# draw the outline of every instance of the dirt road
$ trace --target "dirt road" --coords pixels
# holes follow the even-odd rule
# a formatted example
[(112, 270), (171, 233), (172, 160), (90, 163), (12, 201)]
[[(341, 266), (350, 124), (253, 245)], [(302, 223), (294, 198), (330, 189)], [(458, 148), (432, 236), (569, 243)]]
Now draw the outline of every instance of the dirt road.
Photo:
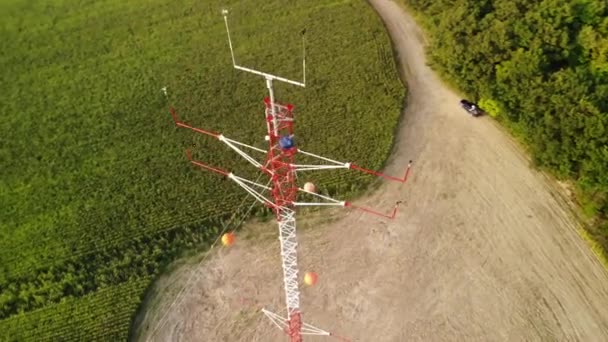
[[(398, 58), (408, 85), (407, 108), (393, 156), (386, 171), (393, 174), (400, 174), (410, 158), (416, 161), (413, 176), (407, 184), (385, 183), (378, 192), (362, 200), (358, 204), (389, 208), (398, 200), (405, 201), (396, 220), (388, 221), (356, 212), (349, 213), (341, 219), (301, 232), (299, 252), (301, 270), (317, 270), (321, 279), (316, 287), (302, 289), (301, 299), (304, 321), (356, 341), (555, 341), (608, 341), (608, 276), (578, 235), (564, 205), (553, 194), (551, 183), (529, 168), (527, 160), (509, 138), (487, 118), (470, 118), (458, 105), (459, 98), (447, 89), (425, 64), (421, 32), (412, 18), (390, 0), (371, 0), (372, 4), (384, 20), (399, 54)], [(257, 311), (256, 301), (278, 311), (284, 308), (278, 244), (274, 238), (263, 243), (240, 244), (215, 254), (202, 268), (195, 287), (186, 294), (185, 301), (169, 312), (166, 324), (156, 331), (151, 341), (283, 341), (287, 338)], [(158, 323), (162, 310), (147, 315), (142, 325), (142, 341), (151, 336), (151, 327)], [(248, 294), (250, 301), (236, 302), (239, 292)], [(160, 307), (166, 306), (173, 298), (160, 298)], [(181, 279), (185, 267), (172, 278)], [(328, 340), (315, 337), (307, 341)]]

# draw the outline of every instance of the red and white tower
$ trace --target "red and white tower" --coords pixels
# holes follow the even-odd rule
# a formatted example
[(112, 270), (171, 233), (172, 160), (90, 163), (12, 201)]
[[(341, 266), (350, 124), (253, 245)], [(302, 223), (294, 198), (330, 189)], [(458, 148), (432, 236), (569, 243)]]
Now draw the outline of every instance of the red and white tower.
[[(268, 149), (266, 150), (230, 139), (221, 134), (193, 127), (179, 120), (177, 113), (174, 108), (169, 109), (176, 125), (217, 139), (224, 143), (269, 177), (272, 186), (268, 186), (251, 181), (219, 168), (210, 166), (199, 161), (193, 160), (189, 150), (187, 155), (192, 164), (225, 176), (235, 182), (260, 202), (273, 210), (278, 223), (287, 317), (282, 317), (264, 308), (262, 312), (278, 327), (284, 330), (292, 342), (302, 342), (302, 335), (319, 335), (334, 336), (333, 334), (305, 323), (303, 323), (300, 309), (298, 268), (297, 259), (296, 217), (295, 206), (336, 206), (349, 207), (391, 219), (396, 216), (398, 202), (389, 214), (384, 214), (368, 208), (356, 206), (349, 202), (338, 200), (298, 187), (296, 173), (306, 171), (336, 169), (352, 169), (403, 183), (407, 180), (411, 166), (411, 160), (402, 178), (390, 176), (360, 167), (354, 164), (337, 161), (304, 151), (295, 145), (293, 104), (280, 104), (275, 101), (273, 89), (273, 81), (279, 81), (305, 88), (305, 45), (303, 40), (303, 82), (298, 82), (237, 65), (234, 54), (228, 26), (227, 11), (223, 9), (223, 13), (234, 68), (264, 77), (270, 96), (264, 99), (267, 134), (265, 139), (268, 143)], [(322, 161), (327, 164), (296, 164), (296, 157), (299, 153)], [(299, 202), (296, 197), (300, 191), (320, 198), (321, 202)], [(266, 156), (262, 163), (244, 151), (249, 150)], [(264, 196), (265, 191), (270, 192), (271, 198)]]

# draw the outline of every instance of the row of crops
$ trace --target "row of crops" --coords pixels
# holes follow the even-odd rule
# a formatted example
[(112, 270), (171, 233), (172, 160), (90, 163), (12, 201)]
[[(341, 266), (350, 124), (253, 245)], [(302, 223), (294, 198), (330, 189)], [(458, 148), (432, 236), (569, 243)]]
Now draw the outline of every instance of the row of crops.
[(18, 341), (123, 341), (128, 338), (133, 312), (137, 309), (142, 299), (142, 295), (151, 280), (147, 277), (142, 277), (136, 280), (125, 282), (111, 288), (101, 290), (78, 299), (68, 299), (60, 303), (47, 306), (41, 309), (30, 312), (26, 315), (17, 315), (0, 322), (0, 340), (9, 342)]

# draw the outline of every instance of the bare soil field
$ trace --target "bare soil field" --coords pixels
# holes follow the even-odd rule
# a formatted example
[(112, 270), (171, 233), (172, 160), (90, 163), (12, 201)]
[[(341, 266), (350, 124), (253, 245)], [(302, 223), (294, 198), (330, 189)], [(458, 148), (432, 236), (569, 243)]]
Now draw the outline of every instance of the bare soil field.
[[(383, 19), (393, 40), (399, 63), (408, 86), (407, 107), (386, 173), (400, 175), (410, 159), (415, 161), (411, 179), (406, 184), (383, 182), (380, 189), (356, 203), (389, 210), (398, 199), (404, 201), (395, 220), (386, 220), (358, 212), (344, 212), (331, 221), (314, 217), (305, 219), (307, 226), (299, 236), (299, 262), (302, 270), (315, 270), (320, 276), (317, 286), (302, 288), (301, 303), (304, 321), (355, 341), (608, 341), (608, 275), (576, 231), (577, 226), (556, 183), (530, 168), (528, 159), (514, 142), (488, 117), (472, 118), (458, 106), (459, 97), (444, 86), (425, 61), (423, 35), (413, 18), (391, 0), (370, 0), (372, 5)], [(287, 337), (258, 311), (263, 306), (279, 313), (284, 308), (279, 248), (276, 225), (272, 222), (244, 227), (247, 234), (256, 235), (257, 239), (239, 240), (233, 248), (214, 251), (196, 272), (195, 279), (177, 303), (167, 312), (175, 297), (175, 290), (185, 283), (194, 265), (185, 265), (159, 281), (151, 306), (139, 319), (137, 334), (142, 341), (286, 341)], [(331, 337), (310, 337), (307, 341), (331, 340)]]

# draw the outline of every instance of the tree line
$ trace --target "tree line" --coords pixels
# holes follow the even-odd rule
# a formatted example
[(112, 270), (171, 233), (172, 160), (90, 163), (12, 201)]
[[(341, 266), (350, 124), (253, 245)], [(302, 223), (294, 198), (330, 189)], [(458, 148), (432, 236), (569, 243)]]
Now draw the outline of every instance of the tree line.
[(431, 45), (427, 50), (432, 64), (449, 81), (464, 91), (526, 143), (536, 165), (552, 172), (560, 178), (575, 181), (578, 199), (584, 211), (595, 220), (590, 232), (604, 247), (608, 247), (608, 7), (604, 0), (406, 0), (406, 4), (420, 14), (424, 25), (431, 38)]

